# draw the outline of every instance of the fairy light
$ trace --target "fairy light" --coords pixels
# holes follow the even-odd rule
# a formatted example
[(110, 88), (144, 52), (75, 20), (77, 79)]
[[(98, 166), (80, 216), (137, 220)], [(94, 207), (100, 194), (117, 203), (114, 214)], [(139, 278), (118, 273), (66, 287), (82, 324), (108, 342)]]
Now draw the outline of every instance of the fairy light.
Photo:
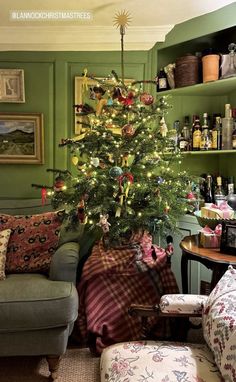
[(142, 215), (142, 213), (140, 212), (138, 212), (138, 217), (141, 217)]
[(148, 172), (147, 175), (148, 178), (151, 178), (152, 176), (152, 172)]

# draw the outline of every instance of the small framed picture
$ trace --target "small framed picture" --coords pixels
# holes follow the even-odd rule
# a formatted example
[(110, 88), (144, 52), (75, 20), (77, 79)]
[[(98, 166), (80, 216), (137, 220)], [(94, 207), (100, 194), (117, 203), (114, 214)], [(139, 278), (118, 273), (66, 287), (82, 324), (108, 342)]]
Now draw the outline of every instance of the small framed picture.
[(221, 252), (234, 255), (236, 256), (236, 218), (235, 220), (231, 220), (229, 224), (229, 222), (223, 222), (222, 225), (221, 248), (220, 246)]
[(0, 102), (11, 103), (24, 103), (25, 101), (24, 77), (24, 70), (22, 69), (0, 69)]
[(39, 113), (24, 113), (18, 114), (0, 113), (0, 164), (40, 164), (44, 163), (43, 121), (43, 114)]

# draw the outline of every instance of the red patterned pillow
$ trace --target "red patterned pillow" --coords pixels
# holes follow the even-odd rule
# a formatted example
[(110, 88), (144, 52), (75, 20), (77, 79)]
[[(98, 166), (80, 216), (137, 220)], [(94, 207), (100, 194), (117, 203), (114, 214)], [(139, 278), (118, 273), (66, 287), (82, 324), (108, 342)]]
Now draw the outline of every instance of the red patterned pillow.
[(59, 239), (59, 234), (61, 225), (60, 212), (49, 212), (41, 214), (21, 216), (0, 215), (0, 231), (11, 227), (12, 233), (9, 240), (6, 261), (6, 273), (22, 273), (42, 271), (46, 272), (49, 268), (51, 261), (51, 257), (57, 248)]

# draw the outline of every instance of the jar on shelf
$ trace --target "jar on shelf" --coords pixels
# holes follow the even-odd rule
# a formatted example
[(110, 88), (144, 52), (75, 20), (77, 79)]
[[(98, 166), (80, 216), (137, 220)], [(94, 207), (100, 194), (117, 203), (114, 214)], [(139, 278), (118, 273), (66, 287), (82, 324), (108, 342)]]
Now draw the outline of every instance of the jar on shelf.
[(203, 51), (202, 63), (203, 79), (203, 83), (218, 80), (219, 78), (220, 59), (220, 55), (215, 52), (214, 50), (210, 49), (209, 49), (204, 52)]
[(199, 75), (199, 61), (197, 56), (191, 54), (187, 54), (186, 56), (180, 57), (176, 59), (175, 74), (175, 87), (177, 88), (186, 86), (190, 86), (195, 84), (198, 83)]

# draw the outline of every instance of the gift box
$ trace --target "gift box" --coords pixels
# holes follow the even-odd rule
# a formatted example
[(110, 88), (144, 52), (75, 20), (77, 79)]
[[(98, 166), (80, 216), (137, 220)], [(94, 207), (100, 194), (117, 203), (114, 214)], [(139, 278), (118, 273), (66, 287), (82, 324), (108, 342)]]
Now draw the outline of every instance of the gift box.
[(201, 216), (204, 217), (214, 219), (233, 219), (234, 217), (234, 210), (226, 203), (228, 202), (222, 202), (218, 205), (212, 204), (209, 206), (205, 206), (201, 208)]
[(204, 227), (200, 232), (200, 244), (205, 248), (219, 248), (220, 246), (222, 229), (222, 225), (220, 224), (218, 224), (215, 229), (216, 230), (213, 230), (207, 226)]

